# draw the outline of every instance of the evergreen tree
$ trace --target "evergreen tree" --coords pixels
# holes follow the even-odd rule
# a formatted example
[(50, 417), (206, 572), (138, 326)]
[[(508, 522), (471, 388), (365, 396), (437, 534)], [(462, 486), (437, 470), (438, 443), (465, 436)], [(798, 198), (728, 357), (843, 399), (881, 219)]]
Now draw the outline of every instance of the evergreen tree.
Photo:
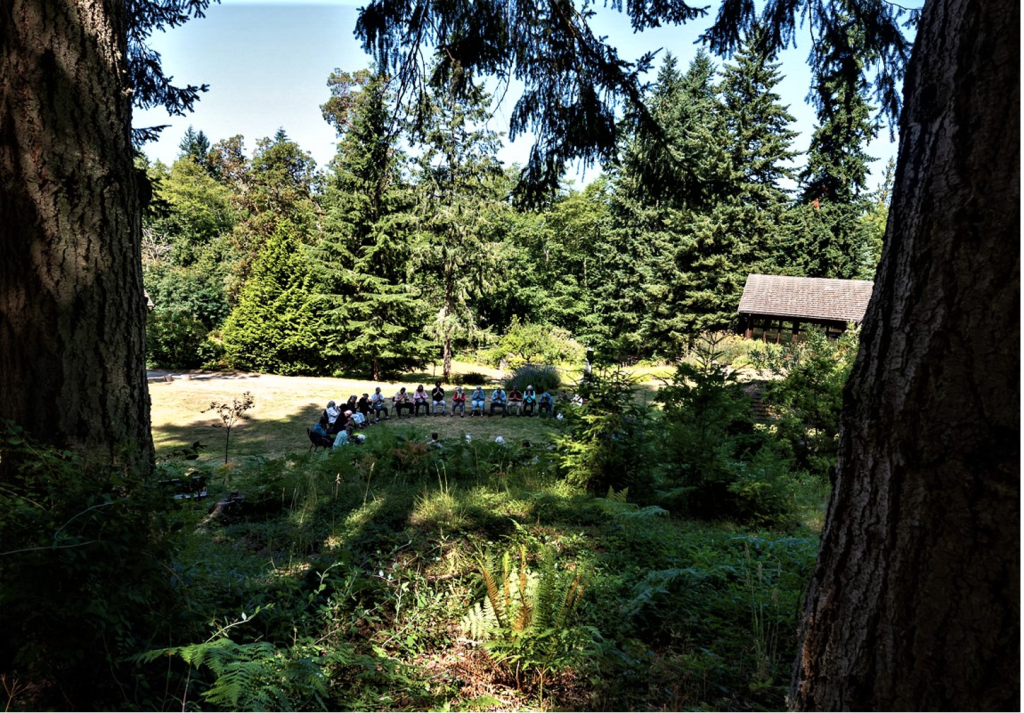
[(656, 266), (656, 283), (661, 285), (659, 299), (650, 301), (651, 325), (647, 342), (663, 354), (677, 354), (686, 340), (699, 330), (727, 325), (733, 318), (742, 280), (742, 236), (746, 226), (741, 207), (743, 188), (731, 156), (731, 137), (719, 88), (715, 83), (715, 68), (709, 56), (701, 49), (682, 78), (682, 96), (688, 108), (678, 129), (679, 139), (674, 148), (685, 168), (685, 189), (664, 220), (664, 230), (671, 239)]
[[(781, 182), (795, 180), (794, 171), (787, 165), (798, 153), (790, 148), (797, 133), (790, 128), (794, 119), (774, 89), (782, 79), (778, 71), (779, 64), (762, 49), (763, 32), (757, 27), (734, 57), (734, 63), (725, 63), (721, 85), (721, 106), (734, 184), (725, 200), (717, 205), (715, 223), (728, 223), (736, 229), (734, 263), (740, 286), (748, 273), (777, 273), (781, 270), (777, 259), (782, 245), (790, 239), (784, 218), (790, 200)], [(723, 211), (727, 209), (735, 214), (726, 217)]]
[(725, 63), (720, 87), (724, 125), (728, 133), (729, 155), (742, 202), (763, 210), (772, 210), (789, 200), (781, 182), (795, 180), (794, 171), (785, 164), (799, 154), (790, 147), (798, 133), (790, 128), (794, 119), (774, 89), (782, 79), (778, 71), (779, 63), (758, 49), (760, 34), (757, 30), (734, 57), (734, 64)]
[(317, 372), (324, 364), (316, 338), (316, 321), (311, 304), (310, 283), (306, 262), (296, 235), (297, 229), (287, 221), (282, 221), (264, 246), (252, 267), (252, 273), (223, 329), (225, 360), (232, 368), (290, 375)]
[(463, 94), (455, 89), (473, 81), (457, 71), (443, 87), (429, 97), (431, 108), (427, 122), (417, 129), (422, 152), (417, 162), (419, 211), (423, 219), (423, 249), (421, 255), (421, 284), (436, 308), (435, 334), (441, 346), (444, 379), (450, 378), (455, 339), (470, 334), (475, 325), (469, 305), (471, 293), (499, 286), (499, 281), (508, 277), (485, 274), (483, 242), (487, 227), (499, 202), (503, 173), (495, 157), (500, 136), (484, 127), (487, 117), (487, 96), (479, 86)]
[[(862, 273), (870, 252), (870, 236), (860, 219), (867, 207), (864, 194), (871, 158), (865, 152), (866, 145), (877, 133), (878, 125), (872, 118), (872, 109), (866, 95), (868, 86), (863, 76), (863, 55), (868, 56), (863, 30), (847, 17), (840, 15), (835, 22), (837, 27), (836, 42), (823, 47), (816, 55), (812, 95), (817, 111), (818, 125), (812, 136), (806, 166), (800, 176), (803, 187), (801, 199), (802, 208), (797, 211), (796, 220), (804, 273), (809, 277), (852, 278)], [(850, 58), (850, 47), (864, 50)], [(857, 71), (850, 71), (850, 63), (855, 63)]]
[(861, 279), (873, 280), (875, 272), (881, 258), (895, 175), (895, 159), (890, 159), (886, 167), (882, 184), (876, 193), (871, 197), (869, 205), (861, 220), (867, 233), (867, 256), (857, 277)]
[(375, 380), (380, 380), (383, 375), (423, 361), (430, 345), (420, 336), (428, 310), (409, 281), (414, 225), (412, 199), (401, 175), (405, 157), (397, 147), (397, 137), (390, 130), (391, 114), (386, 77), (365, 71), (350, 75), (332, 74), (330, 83), (334, 96), (322, 109), (342, 138), (325, 200), (327, 209), (325, 237), (311, 252), (311, 267), (316, 277), (316, 289), (323, 319), (321, 331), (325, 355), (356, 364), (368, 364)]
[(210, 144), (208, 139), (202, 131), (196, 132), (190, 124), (179, 144), (179, 158), (190, 155), (197, 164), (202, 162), (206, 157), (210, 150)]

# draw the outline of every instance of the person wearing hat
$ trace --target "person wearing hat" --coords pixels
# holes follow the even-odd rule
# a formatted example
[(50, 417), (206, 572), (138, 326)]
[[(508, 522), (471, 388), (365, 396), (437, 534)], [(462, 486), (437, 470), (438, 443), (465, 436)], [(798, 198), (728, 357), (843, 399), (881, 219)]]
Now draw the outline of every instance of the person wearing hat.
[(532, 385), (528, 385), (524, 393), (523, 398), (522, 415), (533, 416), (537, 400), (537, 396), (533, 386)]

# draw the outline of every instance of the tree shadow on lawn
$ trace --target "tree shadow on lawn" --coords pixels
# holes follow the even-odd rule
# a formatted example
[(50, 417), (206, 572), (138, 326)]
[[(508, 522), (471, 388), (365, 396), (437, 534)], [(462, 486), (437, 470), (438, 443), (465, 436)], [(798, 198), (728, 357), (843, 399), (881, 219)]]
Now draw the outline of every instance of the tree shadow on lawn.
[[(264, 418), (248, 414), (236, 422), (230, 430), (230, 441), (228, 445), (228, 460), (251, 456), (277, 457), (294, 452), (300, 453), (309, 449), (311, 444), (306, 433), (306, 428), (311, 428), (318, 420), (323, 407), (316, 403), (309, 403), (295, 407), (294, 411), (280, 418)], [(218, 414), (213, 411), (198, 414), (190, 422), (177, 424), (162, 423), (153, 425), (152, 431), (158, 459), (166, 458), (171, 451), (188, 447), (197, 441), (204, 447), (197, 462), (208, 463), (224, 463), (225, 443), (228, 437)]]

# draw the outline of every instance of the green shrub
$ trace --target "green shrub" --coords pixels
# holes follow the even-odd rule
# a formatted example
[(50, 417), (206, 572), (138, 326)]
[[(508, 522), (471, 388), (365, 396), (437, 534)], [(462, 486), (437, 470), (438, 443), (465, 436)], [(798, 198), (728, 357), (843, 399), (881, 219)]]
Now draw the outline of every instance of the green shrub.
[(803, 333), (801, 340), (780, 346), (764, 345), (750, 351), (751, 362), (758, 368), (770, 371), (777, 379), (767, 383), (763, 396), (764, 402), (778, 418), (776, 429), (777, 437), (789, 445), (796, 458), (797, 467), (825, 478), (836, 462), (838, 455), (839, 420), (842, 406), (842, 393), (856, 356), (859, 339), (859, 329), (850, 329), (838, 339), (830, 339), (820, 330), (812, 329)]
[(527, 364), (516, 369), (511, 376), (504, 381), (507, 389), (517, 388), (524, 392), (527, 386), (532, 385), (538, 395), (547, 390), (553, 394), (561, 385), (561, 375), (555, 367), (548, 365)]
[(188, 369), (197, 368), (204, 363), (203, 354), (208, 332), (200, 321), (187, 312), (177, 309), (156, 309), (147, 319), (146, 335), (147, 363), (152, 366), (176, 369)]
[(686, 360), (679, 364), (669, 383), (658, 393), (657, 400), (664, 405), (659, 460), (664, 503), (673, 509), (706, 519), (731, 518), (763, 524), (786, 524), (795, 510), (792, 494), (793, 480), (789, 474), (791, 463), (780, 449), (771, 448), (763, 431), (753, 429), (751, 406), (734, 374), (723, 365), (722, 335), (704, 335)]
[(491, 382), (491, 377), (479, 372), (471, 371), (470, 372), (453, 374), (451, 380), (455, 385), (472, 386), (481, 385)]
[(309, 270), (295, 234), (295, 227), (285, 221), (265, 244), (239, 297), (239, 301), (223, 326), (225, 360), (230, 368), (288, 375), (318, 373), (326, 368), (326, 360), (317, 339), (319, 320), (314, 311), (310, 293)]
[(567, 330), (547, 324), (522, 324), (516, 315), (505, 334), (498, 342), (496, 346), (483, 352), (481, 356), (487, 364), (497, 367), (515, 369), (525, 364), (541, 363), (558, 364), (579, 364), (585, 357), (585, 347), (574, 340)]

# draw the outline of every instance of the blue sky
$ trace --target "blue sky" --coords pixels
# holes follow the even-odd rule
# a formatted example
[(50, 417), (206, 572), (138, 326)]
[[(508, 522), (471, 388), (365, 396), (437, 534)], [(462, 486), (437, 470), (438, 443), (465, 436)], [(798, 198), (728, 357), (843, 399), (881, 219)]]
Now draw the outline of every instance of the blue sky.
[[(205, 17), (165, 33), (155, 33), (151, 44), (162, 56), (165, 73), (172, 76), (176, 84), (210, 84), (210, 89), (197, 104), (195, 112), (185, 117), (168, 117), (164, 110), (135, 111), (135, 126), (170, 124), (159, 141), (144, 147), (149, 158), (169, 163), (176, 158), (180, 139), (189, 125), (206, 133), (212, 142), (240, 133), (244, 136), (250, 154), (259, 138), (271, 136), (281, 127), (323, 167), (334, 156), (336, 135), (324, 120), (318, 107), (330, 97), (325, 80), (333, 69), (354, 70), (367, 66), (369, 61), (353, 34), (358, 8), (364, 0), (304, 0), (298, 3), (279, 0), (225, 0), (209, 8)], [(651, 48), (674, 53), (684, 69), (698, 49), (694, 42), (711, 18), (681, 27), (660, 28), (633, 34), (624, 15), (599, 6), (593, 25), (597, 35), (606, 35), (624, 59), (633, 60)], [(794, 145), (798, 150), (806, 149), (814, 124), (814, 111), (805, 101), (810, 80), (806, 42), (780, 56), (785, 79), (776, 89), (797, 119), (794, 128), (801, 133)], [(887, 159), (896, 153), (897, 145), (890, 142), (886, 129), (869, 147), (869, 154), (879, 158), (872, 166), (872, 187), (879, 182)], [(529, 150), (529, 136), (506, 145), (499, 157), (507, 163), (524, 162)], [(496, 112), (491, 128), (506, 133), (511, 102)], [(577, 178), (585, 183), (598, 174), (593, 167)]]

